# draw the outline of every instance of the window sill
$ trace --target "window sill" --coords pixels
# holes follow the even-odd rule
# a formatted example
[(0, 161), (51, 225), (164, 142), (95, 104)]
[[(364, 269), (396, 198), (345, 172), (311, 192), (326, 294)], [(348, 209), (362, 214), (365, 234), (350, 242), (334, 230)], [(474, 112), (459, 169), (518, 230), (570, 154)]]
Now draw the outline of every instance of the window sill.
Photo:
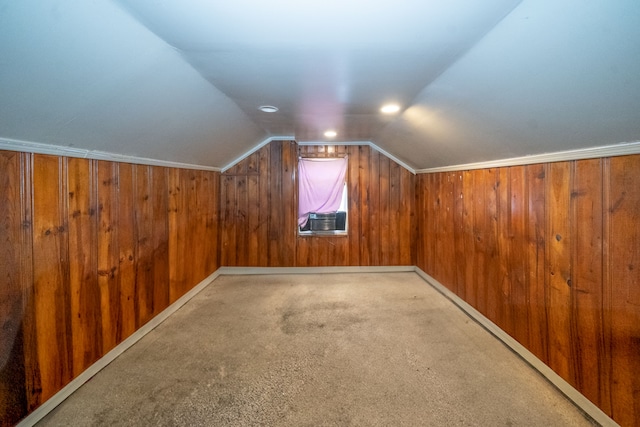
[(344, 230), (335, 230), (331, 231), (298, 231), (298, 236), (303, 237), (325, 236), (326, 237), (337, 237), (341, 236), (346, 237), (348, 236), (348, 231)]

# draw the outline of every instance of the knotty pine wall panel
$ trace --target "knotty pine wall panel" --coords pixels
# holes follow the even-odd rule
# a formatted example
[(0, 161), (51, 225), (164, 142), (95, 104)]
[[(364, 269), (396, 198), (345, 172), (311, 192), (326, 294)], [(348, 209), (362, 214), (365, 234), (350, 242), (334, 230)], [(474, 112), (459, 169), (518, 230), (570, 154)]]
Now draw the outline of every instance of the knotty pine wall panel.
[(512, 336), (620, 424), (624, 426), (640, 425), (640, 274), (638, 267), (640, 256), (640, 155), (419, 175), (416, 186), (416, 212), (418, 219), (417, 266), (437, 279)]
[(67, 207), (66, 162), (64, 158), (53, 156), (34, 156), (33, 171), (33, 279), (34, 283), (32, 296), (34, 305), (37, 357), (41, 385), (40, 399), (47, 400), (63, 385), (72, 380), (71, 314), (70, 307)]
[(22, 153), (0, 151), (0, 258), (0, 319), (0, 383), (0, 419), (3, 425), (14, 425), (27, 411), (29, 404), (27, 389), (31, 390), (33, 386), (32, 382), (27, 383), (27, 374), (25, 364), (25, 339), (29, 339), (30, 330), (25, 331), (23, 319), (32, 301), (29, 297), (32, 286), (32, 265), (27, 257), (32, 253), (32, 238), (25, 239), (23, 235), (31, 230), (31, 222), (25, 209), (30, 203), (30, 184), (22, 181), (24, 169), (30, 165), (29, 156)]
[(613, 417), (622, 425), (640, 425), (640, 171), (640, 156), (611, 158), (605, 177), (605, 188), (607, 204), (608, 222), (605, 226), (607, 251), (605, 267), (606, 271), (604, 288), (606, 306), (604, 307), (605, 315), (610, 313), (610, 331), (611, 363), (605, 366), (611, 366), (611, 402)]
[(168, 168), (45, 155), (0, 151), (0, 277), (0, 381), (0, 425), (14, 425), (101, 357), (219, 267), (218, 239), (219, 173)]
[(76, 261), (69, 264), (70, 278), (71, 312), (77, 315), (71, 316), (73, 351), (73, 377), (78, 375), (102, 356), (102, 345), (95, 345), (102, 342), (100, 290), (98, 286), (97, 242), (97, 181), (91, 177), (95, 177), (96, 162), (79, 159), (68, 159), (69, 209), (69, 259)]
[[(413, 265), (416, 223), (413, 209), (415, 201), (415, 176), (389, 159), (367, 146), (298, 146), (293, 142), (274, 141), (223, 173), (221, 180), (221, 266), (270, 266), (274, 267), (315, 266)], [(297, 236), (297, 189), (296, 178), (298, 157), (341, 157), (349, 155), (347, 182), (349, 201), (348, 236)]]

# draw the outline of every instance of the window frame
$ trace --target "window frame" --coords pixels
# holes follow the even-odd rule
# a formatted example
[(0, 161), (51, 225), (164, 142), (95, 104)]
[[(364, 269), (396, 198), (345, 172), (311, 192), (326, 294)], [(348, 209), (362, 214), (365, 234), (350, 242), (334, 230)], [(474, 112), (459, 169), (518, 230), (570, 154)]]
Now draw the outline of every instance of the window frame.
[[(296, 224), (297, 235), (300, 237), (311, 237), (315, 236), (334, 237), (349, 236), (349, 206), (348, 177), (349, 159), (347, 159), (347, 174), (345, 175), (343, 191), (342, 202), (337, 212), (345, 212), (345, 225), (344, 230), (340, 229), (326, 230), (302, 230), (300, 226)], [(298, 171), (298, 167), (296, 167), (296, 219), (299, 214), (299, 209), (298, 200), (300, 196), (300, 191)], [(347, 157), (348, 156), (319, 157), (299, 155), (298, 159), (328, 160)], [(340, 210), (344, 205), (344, 210)]]

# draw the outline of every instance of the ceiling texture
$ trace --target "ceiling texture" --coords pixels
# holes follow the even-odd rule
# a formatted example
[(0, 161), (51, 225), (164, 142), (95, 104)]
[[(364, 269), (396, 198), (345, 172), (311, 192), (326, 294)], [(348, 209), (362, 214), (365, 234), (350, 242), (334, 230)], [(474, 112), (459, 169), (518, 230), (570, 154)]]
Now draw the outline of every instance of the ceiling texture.
[[(422, 169), (640, 141), (640, 1), (636, 0), (303, 0), (119, 0), (0, 0), (0, 138), (222, 168), (272, 137), (292, 138), (299, 142), (371, 142), (413, 169)], [(390, 101), (402, 106), (396, 115), (383, 115), (379, 108)], [(257, 110), (261, 104), (279, 107), (275, 114)], [(332, 140), (323, 135), (328, 128), (338, 132)]]

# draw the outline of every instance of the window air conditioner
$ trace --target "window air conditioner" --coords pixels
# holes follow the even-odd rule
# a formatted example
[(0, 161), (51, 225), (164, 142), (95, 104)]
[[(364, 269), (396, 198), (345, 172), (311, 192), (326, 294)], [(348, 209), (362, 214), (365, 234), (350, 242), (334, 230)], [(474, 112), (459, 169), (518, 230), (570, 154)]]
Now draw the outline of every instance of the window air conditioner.
[(344, 231), (346, 228), (346, 212), (340, 211), (342, 212), (326, 213), (310, 213), (308, 222), (302, 230), (303, 231)]

